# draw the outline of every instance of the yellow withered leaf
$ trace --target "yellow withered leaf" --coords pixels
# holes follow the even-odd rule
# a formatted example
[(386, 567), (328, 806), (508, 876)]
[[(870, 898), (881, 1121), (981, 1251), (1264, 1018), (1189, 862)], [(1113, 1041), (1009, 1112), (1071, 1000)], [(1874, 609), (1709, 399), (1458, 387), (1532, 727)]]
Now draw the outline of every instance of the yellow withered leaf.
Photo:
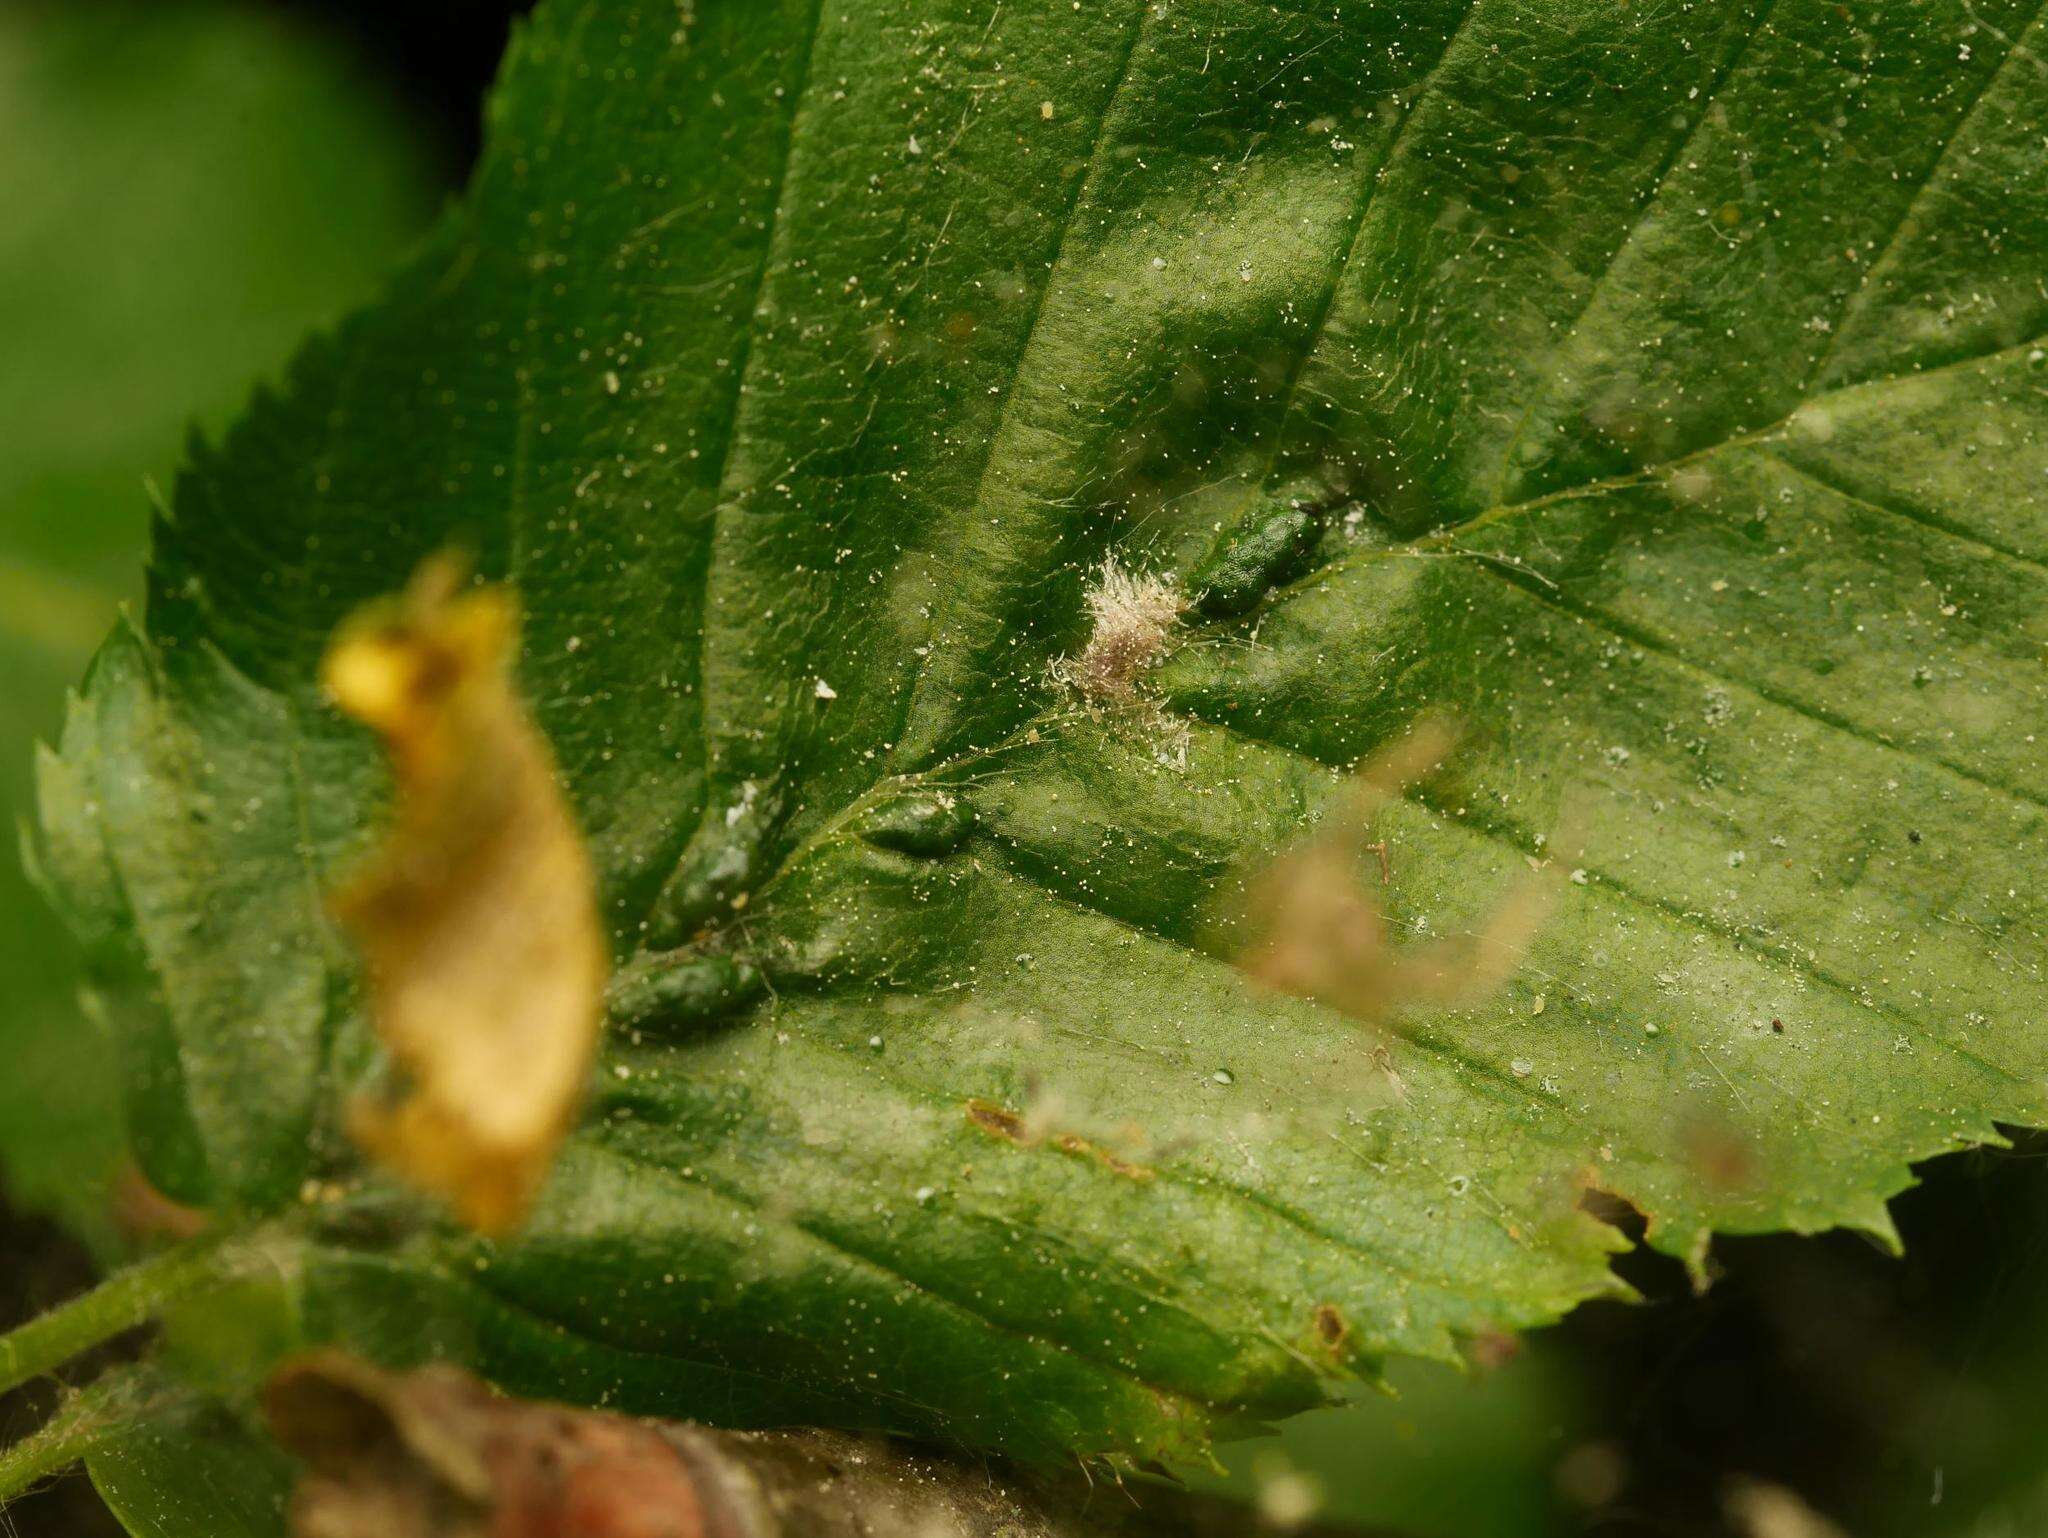
[(558, 783), (552, 754), (515, 692), (511, 666), (518, 628), (517, 602), (505, 588), (468, 586), (460, 563), (441, 557), (424, 564), (405, 594), (367, 606), (339, 629), (323, 661), (323, 684), (337, 704), (378, 732), (392, 760), (396, 809), (380, 848), (334, 897), (335, 910), (367, 962), (374, 1023), (399, 1072), (395, 1093), (353, 1106), (350, 1128), (363, 1148), (417, 1186), (449, 1199), (463, 1220), (483, 1232), (505, 1232), (523, 1219), (576, 1112), (598, 1037), (607, 964), (589, 856)]

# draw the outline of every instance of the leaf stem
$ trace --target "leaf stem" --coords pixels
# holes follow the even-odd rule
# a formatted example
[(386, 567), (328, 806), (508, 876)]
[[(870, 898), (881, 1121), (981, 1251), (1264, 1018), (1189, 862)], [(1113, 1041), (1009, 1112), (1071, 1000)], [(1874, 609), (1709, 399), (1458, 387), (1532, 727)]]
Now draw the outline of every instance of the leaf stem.
[(204, 1236), (134, 1263), (86, 1293), (0, 1336), (0, 1394), (31, 1378), (49, 1372), (72, 1357), (152, 1318), (220, 1273), (222, 1241), (213, 1236)]
[(106, 1432), (123, 1424), (116, 1408), (132, 1397), (126, 1374), (118, 1371), (69, 1396), (41, 1428), (13, 1445), (0, 1449), (0, 1507), (48, 1477), (63, 1472), (90, 1452)]

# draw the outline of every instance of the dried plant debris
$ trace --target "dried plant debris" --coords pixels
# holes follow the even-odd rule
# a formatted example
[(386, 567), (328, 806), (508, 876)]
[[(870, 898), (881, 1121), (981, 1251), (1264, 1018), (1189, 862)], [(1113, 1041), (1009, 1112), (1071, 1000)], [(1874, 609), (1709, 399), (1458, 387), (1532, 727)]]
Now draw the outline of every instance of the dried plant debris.
[(395, 813), (379, 851), (334, 898), (336, 911), (366, 959), (375, 1027), (391, 1053), (400, 1081), (390, 1098), (357, 1103), (350, 1124), (361, 1145), (414, 1184), (449, 1200), (463, 1220), (484, 1232), (506, 1232), (521, 1220), (544, 1178), (579, 1103), (597, 1040), (607, 968), (591, 863), (560, 787), (550, 749), (516, 694), (511, 666), (518, 626), (516, 603), (504, 588), (466, 585), (460, 565), (442, 557), (424, 565), (404, 595), (366, 607), (339, 630), (324, 661), (323, 681), (337, 704), (378, 731), (390, 755), (396, 784)]
[(1376, 888), (1389, 877), (1389, 850), (1369, 837), (1373, 819), (1386, 803), (1435, 768), (1452, 746), (1455, 733), (1444, 723), (1429, 721), (1364, 765), (1312, 835), (1254, 875), (1246, 885), (1237, 918), (1239, 966), (1254, 979), (1281, 992), (1314, 1000), (1363, 1021), (1379, 1023), (1407, 1005), (1456, 1005), (1484, 997), (1499, 988), (1519, 965), (1552, 900), (1554, 884), (1542, 871), (1517, 884), (1478, 928), (1463, 935), (1412, 945), (1395, 945)]
[(1264, 1517), (1239, 1505), (1146, 1484), (1105, 1502), (1072, 1477), (1039, 1480), (913, 1450), (884, 1440), (821, 1431), (731, 1432), (506, 1398), (467, 1373), (445, 1365), (392, 1373), (338, 1352), (321, 1352), (282, 1367), (265, 1390), (264, 1411), (273, 1435), (308, 1466), (290, 1503), (292, 1538), (894, 1538), (1253, 1538), (1272, 1532), (1322, 1533), (1299, 1504)]
[(285, 1366), (265, 1389), (265, 1415), (275, 1436), (310, 1466), (294, 1495), (290, 1517), (293, 1538), (532, 1538), (571, 1533), (593, 1538), (690, 1538), (747, 1531), (716, 1480), (701, 1480), (657, 1428), (622, 1417), (505, 1399), (466, 1373), (445, 1366), (394, 1375), (340, 1353), (326, 1352)]
[(1134, 574), (1112, 557), (1104, 561), (1084, 595), (1091, 620), (1090, 636), (1080, 652), (1055, 658), (1048, 669), (1051, 679), (1092, 711), (1116, 720), (1148, 739), (1154, 759), (1175, 770), (1184, 769), (1191, 735), (1185, 722), (1173, 717), (1145, 687), (1147, 677), (1175, 647), (1179, 622), (1188, 605), (1176, 582), (1154, 574)]
[(1093, 628), (1081, 652), (1054, 660), (1052, 676), (1092, 705), (1127, 705), (1139, 700), (1142, 681), (1171, 649), (1176, 626), (1186, 605), (1177, 584), (1156, 575), (1131, 573), (1112, 557), (1104, 560), (1085, 596)]

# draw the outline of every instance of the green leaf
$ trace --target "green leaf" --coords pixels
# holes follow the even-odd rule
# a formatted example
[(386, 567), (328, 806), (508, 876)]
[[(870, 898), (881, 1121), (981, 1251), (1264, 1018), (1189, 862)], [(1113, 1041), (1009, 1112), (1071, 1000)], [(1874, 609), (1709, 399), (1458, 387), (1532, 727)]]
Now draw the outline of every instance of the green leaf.
[[(460, 1351), (510, 1387), (724, 1420), (876, 1423), (1032, 1456), (1198, 1457), (1215, 1422), (1314, 1404), (1334, 1376), (1542, 1322), (1620, 1286), (1605, 1264), (1622, 1240), (1579, 1205), (1589, 1184), (1637, 1204), (1656, 1246), (1700, 1265), (1712, 1233), (1858, 1226), (1884, 1239), (1911, 1161), (2043, 1115), (2042, 673), (2048, 197), (2038, 176), (2043, 22), (2013, 3), (1614, 6), (962, 0), (660, 7), (544, 4), (513, 50), (472, 195), (378, 306), (309, 350), (220, 447), (199, 451), (158, 534), (147, 625), (110, 639), (42, 781), (46, 862), (121, 1017), (137, 1149), (168, 1193), (232, 1212), (318, 1195), (303, 1282), (307, 1327), (395, 1355)], [(336, 1121), (376, 1058), (321, 898), (374, 824), (383, 782), (370, 747), (319, 700), (312, 665), (335, 621), (452, 539), (520, 588), (530, 619), (522, 676), (587, 826), (627, 982), (592, 1106), (529, 1233), (500, 1249), (379, 1222)], [(1432, 714), (1469, 727), (1450, 763), (1383, 813), (1389, 911), (1407, 939), (1474, 932), (1554, 843), (1571, 878), (1511, 984), (1479, 1005), (1402, 1014), (1391, 1033), (1251, 987), (1211, 917), (1232, 875), (1297, 839), (1354, 765)], [(1088, 640), (1088, 579), (1106, 557), (1218, 593), (1129, 704), (1087, 709), (1051, 673)]]
[(133, 1538), (283, 1538), (294, 1466), (263, 1431), (242, 1421), (220, 1404), (186, 1390), (165, 1374), (143, 1377), (153, 1395), (141, 1413), (131, 1415), (85, 1454), (86, 1468), (99, 1495)]
[[(223, 425), (245, 398), (251, 374), (276, 365), (307, 329), (366, 297), (375, 278), (431, 213), (431, 150), (395, 103), (373, 92), (320, 41), (253, 7), (216, 3), (75, 5), (31, 0), (0, 13), (0, 335), (0, 409), (7, 445), (0, 462), (0, 818), (9, 829), (28, 812), (30, 745), (60, 725), (63, 697), (131, 587), (155, 475), (167, 485), (190, 420)], [(103, 1178), (121, 1143), (103, 1040), (77, 1016), (74, 961), (60, 925), (22, 877), (10, 844), (0, 863), (0, 975), (8, 979), (0, 1027), (0, 1155), (13, 1203), (58, 1211), (78, 1230), (105, 1230)]]
[(7, 1501), (41, 1479), (82, 1462), (105, 1502), (129, 1534), (150, 1538), (282, 1538), (291, 1462), (260, 1429), (240, 1419), (223, 1401), (201, 1395), (167, 1371), (145, 1364), (114, 1367), (66, 1398), (42, 1429), (0, 1453), (0, 1502)]

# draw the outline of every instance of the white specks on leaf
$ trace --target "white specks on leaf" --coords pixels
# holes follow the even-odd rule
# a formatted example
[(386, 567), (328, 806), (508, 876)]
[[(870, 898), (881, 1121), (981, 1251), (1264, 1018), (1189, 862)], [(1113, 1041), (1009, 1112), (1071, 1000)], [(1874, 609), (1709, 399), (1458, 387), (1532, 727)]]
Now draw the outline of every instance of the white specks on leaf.
[(724, 815), (725, 826), (730, 829), (736, 826), (753, 811), (758, 794), (758, 785), (750, 780), (742, 783), (740, 799), (726, 808)]

